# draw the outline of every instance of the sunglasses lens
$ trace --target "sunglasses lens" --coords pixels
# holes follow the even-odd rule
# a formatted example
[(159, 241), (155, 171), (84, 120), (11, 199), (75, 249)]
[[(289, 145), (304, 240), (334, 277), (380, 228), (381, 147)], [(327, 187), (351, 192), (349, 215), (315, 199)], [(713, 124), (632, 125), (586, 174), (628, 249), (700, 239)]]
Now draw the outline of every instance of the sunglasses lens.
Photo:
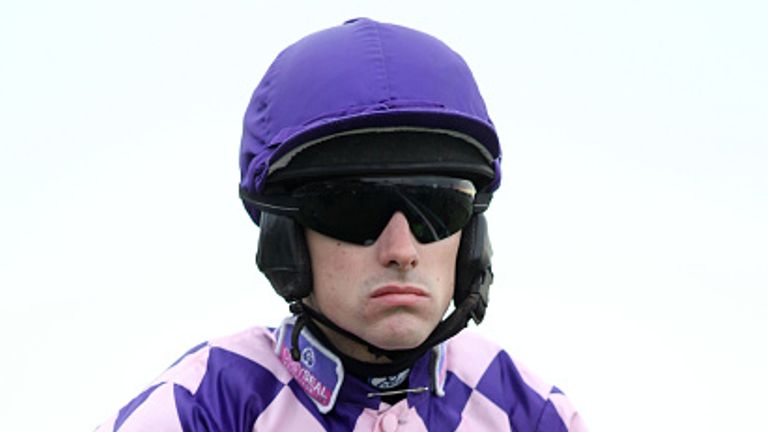
[(446, 238), (462, 229), (472, 216), (474, 196), (449, 188), (421, 188), (411, 191), (410, 198), (401, 209), (408, 219), (411, 230), (418, 241), (422, 243), (429, 243)]
[(293, 195), (300, 204), (300, 211), (297, 217), (300, 223), (318, 232), (343, 241), (363, 245), (374, 243), (396, 211), (400, 211), (407, 217), (412, 234), (421, 243), (429, 243), (443, 239), (461, 230), (472, 216), (475, 190), (470, 181), (437, 177), (407, 177), (403, 178), (380, 178), (332, 181), (308, 184), (294, 191)]

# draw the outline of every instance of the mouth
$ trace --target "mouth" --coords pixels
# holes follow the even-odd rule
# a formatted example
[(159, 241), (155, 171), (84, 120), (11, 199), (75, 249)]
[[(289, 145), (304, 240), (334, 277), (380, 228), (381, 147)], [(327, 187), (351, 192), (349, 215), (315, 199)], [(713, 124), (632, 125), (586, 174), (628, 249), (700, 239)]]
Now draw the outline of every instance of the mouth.
[(420, 288), (409, 286), (388, 285), (374, 290), (370, 297), (375, 302), (390, 306), (412, 306), (422, 302), (429, 298), (428, 292)]

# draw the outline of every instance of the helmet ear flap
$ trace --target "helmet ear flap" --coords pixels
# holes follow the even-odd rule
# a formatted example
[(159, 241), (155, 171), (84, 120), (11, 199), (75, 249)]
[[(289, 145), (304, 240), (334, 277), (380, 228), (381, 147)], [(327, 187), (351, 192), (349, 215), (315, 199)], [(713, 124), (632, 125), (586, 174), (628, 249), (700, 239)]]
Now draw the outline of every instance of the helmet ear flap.
[(476, 214), (463, 229), (457, 259), (455, 279), (454, 304), (457, 308), (472, 295), (479, 298), (470, 315), (476, 323), (480, 323), (484, 317), (489, 297), (489, 289), (493, 279), (491, 264), (492, 250), (488, 234), (486, 218), (481, 214)]
[(308, 251), (303, 227), (289, 217), (263, 212), (260, 219), (260, 231), (256, 261), (258, 267), (265, 275), (277, 293), (290, 303), (301, 299), (311, 294), (312, 284), (312, 278), (311, 263)]

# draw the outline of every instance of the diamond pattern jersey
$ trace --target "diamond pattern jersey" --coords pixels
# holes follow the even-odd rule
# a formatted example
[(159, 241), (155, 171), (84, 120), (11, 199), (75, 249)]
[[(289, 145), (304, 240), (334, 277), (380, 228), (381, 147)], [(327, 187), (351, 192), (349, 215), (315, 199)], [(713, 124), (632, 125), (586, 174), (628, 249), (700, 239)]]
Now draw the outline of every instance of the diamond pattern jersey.
[(299, 340), (301, 359), (297, 362), (291, 359), (288, 348), (293, 319), (288, 319), (277, 329), (256, 327), (234, 335), (206, 342), (192, 349), (168, 369), (153, 383), (95, 431), (100, 432), (170, 431), (201, 432), (303, 431), (451, 431), (580, 432), (587, 431), (579, 415), (562, 392), (542, 381), (511, 359), (505, 351), (467, 329), (437, 347), (414, 364), (408, 377), (408, 387), (416, 390), (392, 406), (380, 400), (376, 388), (350, 374), (345, 374), (338, 358), (315, 339), (307, 329), (302, 330)]

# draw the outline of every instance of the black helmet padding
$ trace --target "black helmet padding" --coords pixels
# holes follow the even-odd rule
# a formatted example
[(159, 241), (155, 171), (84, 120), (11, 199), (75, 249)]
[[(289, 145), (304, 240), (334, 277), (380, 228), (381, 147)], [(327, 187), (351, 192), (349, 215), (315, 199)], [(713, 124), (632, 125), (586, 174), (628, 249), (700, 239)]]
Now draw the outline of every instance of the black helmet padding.
[(489, 300), (489, 290), (493, 277), (491, 262), (492, 250), (485, 217), (481, 214), (476, 214), (463, 229), (457, 258), (455, 278), (454, 305), (458, 308), (470, 295), (475, 294), (479, 296), (478, 301), (472, 312), (472, 319), (478, 324), (483, 320)]
[(310, 294), (312, 287), (312, 280), (311, 263), (305, 239), (304, 228), (289, 217), (262, 212), (260, 223), (261, 227), (256, 258), (256, 263), (261, 272), (263, 272), (277, 293), (290, 303), (298, 301)]

